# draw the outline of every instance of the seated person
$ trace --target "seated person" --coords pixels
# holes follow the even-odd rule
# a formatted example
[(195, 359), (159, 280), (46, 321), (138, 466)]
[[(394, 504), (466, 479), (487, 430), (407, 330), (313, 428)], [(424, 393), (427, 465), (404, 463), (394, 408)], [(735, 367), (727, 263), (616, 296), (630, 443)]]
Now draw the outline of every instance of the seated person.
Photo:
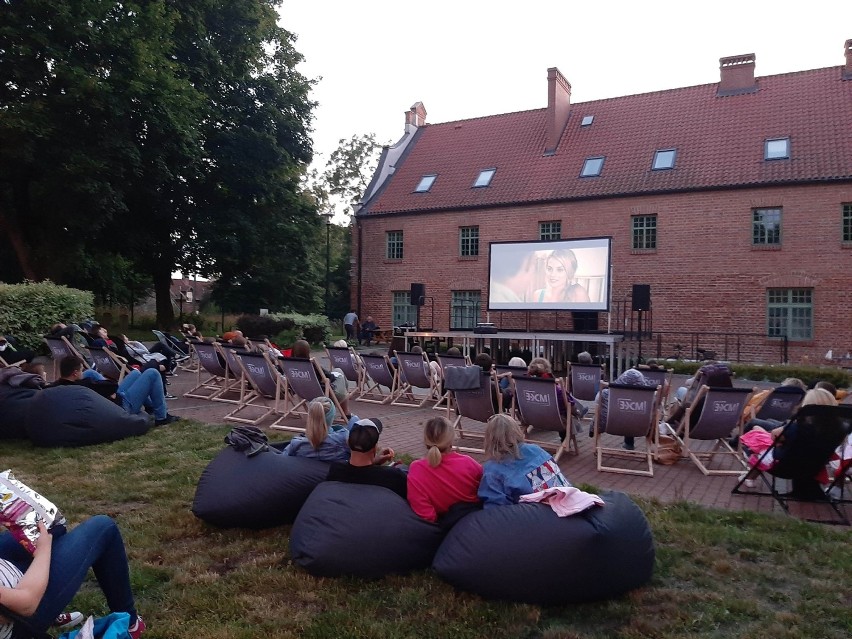
[(12, 364), (23, 361), (29, 363), (35, 358), (36, 354), (33, 350), (22, 348), (17, 345), (17, 339), (10, 335), (4, 335), (0, 334), (0, 355), (6, 360), (8, 364)]
[(676, 392), (676, 400), (680, 403), (682, 403), (691, 387), (703, 379), (703, 383), (711, 387), (720, 387), (729, 388), (733, 387), (731, 378), (733, 374), (727, 365), (715, 362), (711, 362), (698, 369), (693, 377), (689, 378), (685, 381), (684, 386), (678, 388)]
[[(439, 364), (435, 361), (429, 360), (427, 356), (427, 363), (424, 363), (424, 371), (427, 377), (431, 376), (432, 380), (437, 384), (439, 383), (442, 377), (442, 372)], [(423, 349), (418, 344), (412, 347), (410, 352), (416, 354), (423, 354)]]
[(332, 401), (325, 397), (313, 399), (309, 406), (305, 433), (295, 436), (283, 451), (286, 455), (316, 459), (329, 462), (337, 461), (348, 462), (350, 458), (350, 449), (348, 444), (349, 428), (358, 420), (357, 416), (352, 417), (346, 427), (334, 429), (332, 425), (336, 414), (336, 409)]
[(469, 456), (453, 451), (452, 447), (455, 437), (455, 432), (448, 420), (443, 417), (434, 417), (427, 421), (424, 428), (424, 440), (427, 450), (426, 458), (413, 461), (408, 472), (408, 501), (413, 511), (422, 518), (435, 523), (459, 503), (469, 506), (467, 510), (480, 507), (477, 493), (483, 471), (481, 465)]
[[(531, 360), (527, 373), (530, 376), (545, 379), (554, 379), (550, 362), (546, 358), (539, 357)], [(567, 415), (568, 408), (563, 400), (563, 390), (561, 386), (557, 384), (556, 392), (559, 411), (563, 415)], [(585, 410), (580, 410), (574, 397), (568, 392), (567, 400), (571, 410), (571, 414), (580, 417), (585, 413)], [(564, 440), (567, 431), (560, 431), (560, 439)]]
[[(657, 383), (647, 378), (637, 369), (631, 368), (620, 375), (613, 383), (621, 385), (653, 387), (657, 387)], [(599, 424), (602, 430), (605, 426), (608, 413), (608, 407), (609, 389), (605, 388), (599, 392), (600, 406)], [(627, 450), (635, 450), (635, 438), (631, 436), (624, 436), (623, 448)], [(589, 432), (590, 437), (594, 436), (593, 425)], [(595, 399), (597, 404), (598, 398)]]
[(203, 336), (198, 330), (194, 324), (182, 324), (182, 330), (183, 334), (188, 338), (198, 339), (199, 340), (203, 339)]
[[(348, 400), (348, 387), (346, 378), (343, 372), (338, 368), (332, 369), (331, 371), (321, 368), (322, 372), (329, 380), (335, 396), (344, 412), (346, 418), (348, 421), (351, 417)], [(311, 359), (311, 351), (310, 344), (305, 340), (297, 340), (294, 344), (292, 350), (292, 358)]]
[(483, 475), (478, 491), (478, 496), (484, 503), (485, 508), (518, 503), (521, 496), (553, 487), (571, 487), (570, 483), (564, 476), (551, 455), (537, 445), (525, 443), (523, 432), (519, 423), (506, 414), (496, 414), (489, 419), (485, 433), (484, 448), (486, 460), (483, 466)]
[(366, 346), (370, 346), (374, 334), (379, 328), (377, 324), (373, 320), (372, 316), (368, 315), (365, 321), (361, 323), (361, 330), (359, 344), (363, 342)]
[[(80, 588), (89, 568), (93, 570), (111, 612), (127, 612), (130, 617), (129, 635), (131, 639), (138, 639), (146, 629), (145, 623), (137, 613), (130, 583), (126, 553), (120, 531), (113, 520), (104, 515), (98, 515), (83, 522), (65, 534), (55, 538), (40, 522), (36, 550), (32, 556), (7, 532), (0, 534), (0, 602), (12, 612), (23, 617), (35, 632), (45, 633), (49, 627), (59, 621), (59, 616)], [(29, 636), (24, 629), (0, 617), (0, 637)]]
[[(771, 395), (774, 390), (773, 388), (768, 388), (754, 393), (744, 408), (742, 416), (743, 420), (747, 419), (752, 413), (757, 414), (765, 403), (766, 399)], [(753, 427), (758, 425), (765, 429), (770, 430), (780, 425), (781, 421), (770, 419), (761, 419), (753, 418), (744, 423), (743, 433), (750, 431)], [(786, 378), (779, 386), (795, 387), (805, 391), (809, 390), (799, 378)], [(732, 446), (736, 448), (737, 436), (730, 441)]]
[(577, 356), (577, 363), (584, 365), (593, 365), (593, 359), (591, 354), (587, 351), (581, 351)]
[[(480, 367), (484, 373), (491, 373), (493, 366), (493, 361), (490, 355), (487, 353), (482, 352), (477, 354), (474, 359), (473, 364)], [(497, 388), (492, 382), (491, 386), (492, 396), (492, 406), (495, 413), (499, 411), (499, 401)]]
[(118, 383), (108, 379), (93, 369), (84, 369), (82, 360), (70, 354), (59, 361), (59, 378), (48, 386), (79, 385), (87, 387), (104, 397), (120, 405), (123, 403), (117, 399)]
[(390, 448), (383, 448), (380, 453), (376, 451), (383, 424), (378, 418), (357, 420), (349, 430), (348, 443), (351, 453), (349, 463), (335, 462), (330, 465), (327, 480), (351, 483), (376, 485), (388, 488), (403, 498), (407, 499), (407, 480), (406, 473), (395, 467), (383, 465), (394, 458), (394, 451)]

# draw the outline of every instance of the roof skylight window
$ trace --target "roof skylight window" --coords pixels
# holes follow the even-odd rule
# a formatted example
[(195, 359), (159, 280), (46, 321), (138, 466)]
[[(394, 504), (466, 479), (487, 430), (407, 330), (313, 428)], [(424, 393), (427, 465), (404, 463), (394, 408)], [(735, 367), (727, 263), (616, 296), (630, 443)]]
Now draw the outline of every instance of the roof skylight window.
[(594, 119), (594, 115), (584, 115), (581, 122), (581, 127), (584, 127), (589, 126), (593, 123)]
[(605, 158), (603, 157), (593, 157), (585, 159), (581, 172), (580, 177), (588, 177), (599, 176), (601, 173)]
[(436, 179), (437, 175), (433, 174), (429, 175), (424, 175), (419, 182), (414, 192), (423, 193), (428, 192), (431, 188), (433, 184)]
[(765, 153), (764, 158), (765, 160), (786, 159), (790, 157), (790, 140), (788, 136), (784, 138), (769, 139), (765, 141)]
[(652, 166), (652, 170), (660, 170), (673, 169), (675, 164), (676, 150), (674, 149), (669, 149), (665, 150), (656, 150)]
[(489, 186), (492, 179), (496, 171), (497, 170), (493, 168), (481, 170), (472, 187), (485, 187)]

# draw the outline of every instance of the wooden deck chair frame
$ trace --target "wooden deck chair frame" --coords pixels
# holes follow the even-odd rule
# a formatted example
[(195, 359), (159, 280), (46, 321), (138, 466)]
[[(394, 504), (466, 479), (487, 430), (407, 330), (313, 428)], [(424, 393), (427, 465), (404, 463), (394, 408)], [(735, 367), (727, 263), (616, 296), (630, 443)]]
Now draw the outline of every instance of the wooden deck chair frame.
[[(555, 432), (565, 429), (566, 435), (564, 440), (557, 445), (552, 442), (531, 439), (527, 437), (526, 441), (554, 451), (554, 458), (557, 462), (564, 452), (578, 456), (578, 445), (571, 415), (571, 407), (561, 380), (552, 378), (546, 379), (528, 376), (512, 376), (512, 383), (515, 401), (518, 412), (518, 420), (525, 429), (525, 434), (529, 435), (535, 428)], [(556, 388), (562, 388), (561, 401)], [(560, 401), (563, 405), (564, 411), (560, 411)]]
[[(660, 386), (637, 386), (605, 383), (599, 395), (593, 428), (598, 471), (653, 477), (653, 457), (659, 442), (658, 416), (662, 390)], [(615, 448), (603, 445), (602, 435), (622, 437), (645, 438), (645, 449), (627, 450), (622, 447)], [(604, 465), (604, 456), (632, 460), (645, 460), (648, 469), (643, 470), (618, 466)], [(603, 388), (607, 389), (607, 408), (605, 425), (600, 423), (602, 413), (601, 406), (604, 400)]]
[(248, 384), (245, 372), (236, 354), (244, 349), (240, 347), (234, 346), (230, 344), (216, 342), (215, 347), (226, 363), (226, 367), (231, 379), (231, 383), (220, 395), (213, 399), (213, 401), (236, 404), (238, 405), (247, 400), (249, 395), (253, 392), (253, 388)]
[[(235, 354), (252, 391), (243, 395), (239, 404), (234, 410), (224, 416), (224, 420), (254, 425), (258, 424), (272, 414), (279, 414), (285, 381), (274, 362), (266, 352), (256, 352), (240, 351)], [(261, 411), (258, 415), (250, 417), (243, 416), (247, 412), (252, 412), (257, 410)]]
[[(528, 371), (528, 367), (514, 367), (506, 365), (494, 365), (493, 369), (499, 385), (500, 380), (506, 378), (509, 382), (509, 388), (512, 389), (511, 382), (512, 377), (516, 375), (521, 376), (526, 376)], [(513, 419), (518, 419), (514, 397), (514, 391), (511, 390), (512, 395), (511, 406), (503, 406), (503, 409), (510, 413)]]
[(64, 335), (59, 337), (44, 337), (43, 339), (50, 350), (53, 363), (53, 379), (58, 379), (58, 364), (61, 359), (68, 356), (74, 356), (81, 360), (85, 369), (91, 368), (89, 362), (73, 344)]
[[(809, 405), (800, 407), (794, 416), (785, 424), (784, 429), (795, 428), (795, 436), (786, 437), (783, 430), (780, 437), (776, 439), (776, 447), (768, 449), (753, 468), (758, 470), (758, 478), (769, 491), (741, 490), (746, 478), (742, 478), (732, 490), (732, 494), (738, 494), (772, 496), (786, 514), (790, 514), (788, 502), (808, 502), (830, 506), (838, 519), (808, 519), (817, 523), (850, 525), (849, 519), (840, 507), (841, 500), (831, 498), (822, 492), (819, 500), (780, 492), (776, 479), (813, 479), (828, 462), (836, 450), (852, 433), (852, 406), (846, 405), (835, 406)], [(776, 462), (767, 470), (760, 470), (761, 462), (771, 451)], [(788, 454), (780, 455), (778, 449), (786, 449)]]
[(196, 385), (182, 396), (210, 400), (214, 400), (226, 392), (232, 389), (234, 381), (226, 362), (220, 361), (221, 355), (214, 343), (198, 341), (191, 344), (199, 363), (197, 374)]
[(355, 388), (351, 390), (348, 390), (348, 399), (357, 398), (363, 389), (364, 383), (364, 374), (363, 367), (358, 362), (354, 349), (351, 347), (339, 347), (327, 346), (325, 349), (329, 364), (329, 369), (338, 368), (343, 372), (347, 382), (355, 382)]
[(128, 364), (125, 359), (114, 353), (108, 347), (93, 347), (89, 347), (89, 351), (95, 363), (95, 370), (108, 379), (120, 383), (130, 371)]
[[(392, 402), (397, 393), (399, 385), (399, 378), (397, 370), (393, 367), (387, 355), (360, 354), (364, 366), (365, 376), (364, 386), (357, 400), (363, 402), (385, 404)], [(382, 390), (382, 386), (389, 388), (387, 394)]]
[[(712, 388), (705, 385), (701, 387), (686, 411), (680, 429), (667, 424), (667, 429), (682, 447), (684, 457), (689, 457), (704, 475), (739, 475), (748, 466), (742, 456), (739, 444), (739, 437), (742, 433), (742, 423), (741, 416), (754, 389), (742, 388)], [(707, 465), (717, 457), (731, 458), (737, 462), (738, 468), (728, 469), (711, 468)], [(697, 442), (714, 442), (712, 449), (708, 451), (698, 449)], [(737, 449), (733, 448), (728, 441), (733, 435), (737, 436)], [(698, 409), (700, 413), (695, 425), (691, 425), (692, 415)]]
[[(471, 363), (468, 357), (442, 354), (437, 354), (436, 359), (440, 367), (442, 374), (442, 385), (443, 383), (443, 372), (445, 368), (450, 367), (469, 366)], [(442, 410), (446, 408), (449, 414), (451, 407), (451, 393), (444, 387), (439, 400), (432, 409), (437, 410)]]
[[(480, 370), (480, 387), (475, 389), (448, 389), (451, 399), (446, 406), (447, 418), (451, 423), (458, 439), (475, 439), (484, 440), (484, 432), (480, 433), (466, 432), (463, 426), (463, 418), (468, 419), (485, 424), (495, 414), (502, 413), (502, 397), (497, 384), (497, 379), (494, 372), (484, 372)], [(484, 453), (483, 448), (454, 445), (455, 449), (460, 452)], [(497, 401), (497, 410), (494, 409), (493, 400), (495, 389)], [(451, 416), (455, 412), (455, 419)]]
[(588, 420), (587, 423), (590, 427), (596, 411), (596, 405), (595, 401), (598, 396), (603, 379), (603, 369), (597, 364), (569, 364), (567, 389), (574, 398), (582, 403), (588, 410), (583, 418), (578, 421)]
[(1, 355), (0, 358), (0, 368), (4, 367), (15, 366), (19, 366), (24, 363), (25, 363), (26, 359), (22, 359), (18, 361), (7, 362)]
[(295, 432), (304, 432), (304, 427), (296, 427), (283, 424), (283, 420), (293, 417), (300, 418), (308, 415), (308, 405), (313, 399), (324, 396), (329, 398), (333, 403), (336, 409), (335, 421), (339, 423), (346, 423), (346, 417), (343, 409), (333, 391), (330, 380), (326, 377), (321, 368), (314, 358), (307, 359), (282, 357), (277, 359), (285, 381), (285, 393), (279, 418), (269, 427), (277, 429)]
[[(391, 401), (392, 405), (408, 406), (421, 408), (430, 402), (438, 402), (441, 398), (440, 391), (431, 372), (428, 359), (425, 353), (396, 352), (398, 362), (399, 378), (398, 390), (395, 398)], [(416, 396), (414, 392), (415, 388), (428, 391), (426, 396), (421, 399)]]
[(651, 368), (643, 367), (637, 369), (645, 378), (654, 382), (660, 387), (658, 402), (659, 421), (663, 419), (664, 412), (667, 404), (670, 393), (674, 370), (673, 368), (667, 369), (661, 367), (657, 368)]

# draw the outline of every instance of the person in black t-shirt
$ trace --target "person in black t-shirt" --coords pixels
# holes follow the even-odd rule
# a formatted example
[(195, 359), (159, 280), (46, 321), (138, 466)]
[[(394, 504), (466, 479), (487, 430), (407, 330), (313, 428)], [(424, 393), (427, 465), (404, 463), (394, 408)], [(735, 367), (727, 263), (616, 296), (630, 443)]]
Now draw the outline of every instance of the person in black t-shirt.
[(351, 427), (348, 441), (352, 454), (348, 463), (339, 462), (331, 464), (327, 480), (351, 483), (377, 485), (390, 489), (407, 500), (407, 475), (399, 469), (382, 465), (394, 458), (394, 451), (390, 448), (383, 448), (380, 453), (376, 451), (382, 427), (381, 421), (377, 418), (359, 420)]

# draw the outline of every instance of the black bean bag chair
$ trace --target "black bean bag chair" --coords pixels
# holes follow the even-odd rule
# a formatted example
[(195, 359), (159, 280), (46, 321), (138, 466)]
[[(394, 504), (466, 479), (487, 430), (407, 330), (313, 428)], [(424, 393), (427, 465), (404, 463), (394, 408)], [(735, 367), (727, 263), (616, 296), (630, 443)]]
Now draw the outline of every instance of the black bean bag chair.
[(35, 395), (41, 391), (36, 389), (4, 386), (0, 386), (0, 439), (27, 439), (26, 424), (29, 418), (30, 405)]
[(444, 534), (439, 527), (420, 518), (410, 508), (407, 501), (389, 489), (380, 486), (352, 484), (339, 482), (323, 482), (309, 497), (295, 521), (290, 536), (290, 552), (292, 560), (313, 575), (334, 577), (347, 575), (368, 578), (375, 578), (394, 573), (405, 573), (429, 566)]
[(50, 447), (74, 447), (116, 441), (129, 437), (143, 435), (153, 426), (153, 420), (146, 413), (132, 414), (90, 389), (80, 385), (67, 385), (47, 388), (38, 392), (30, 404), (30, 412), (26, 426), (27, 435), (35, 445)]
[(259, 529), (292, 523), (305, 501), (317, 485), (327, 477), (329, 465), (321, 461), (278, 454), (273, 449), (250, 457), (228, 445), (207, 466), (200, 477), (191, 511), (200, 519), (210, 524), (225, 528), (236, 527)]
[(466, 516), (450, 531), (438, 551), (432, 564), (439, 576), (455, 587), (491, 599), (543, 605), (552, 605), (612, 598), (647, 583), (652, 575), (655, 557), (653, 538), (647, 521), (641, 510), (623, 493), (612, 492), (601, 495), (606, 504), (562, 519), (549, 506), (541, 504), (522, 504), (490, 508)]

